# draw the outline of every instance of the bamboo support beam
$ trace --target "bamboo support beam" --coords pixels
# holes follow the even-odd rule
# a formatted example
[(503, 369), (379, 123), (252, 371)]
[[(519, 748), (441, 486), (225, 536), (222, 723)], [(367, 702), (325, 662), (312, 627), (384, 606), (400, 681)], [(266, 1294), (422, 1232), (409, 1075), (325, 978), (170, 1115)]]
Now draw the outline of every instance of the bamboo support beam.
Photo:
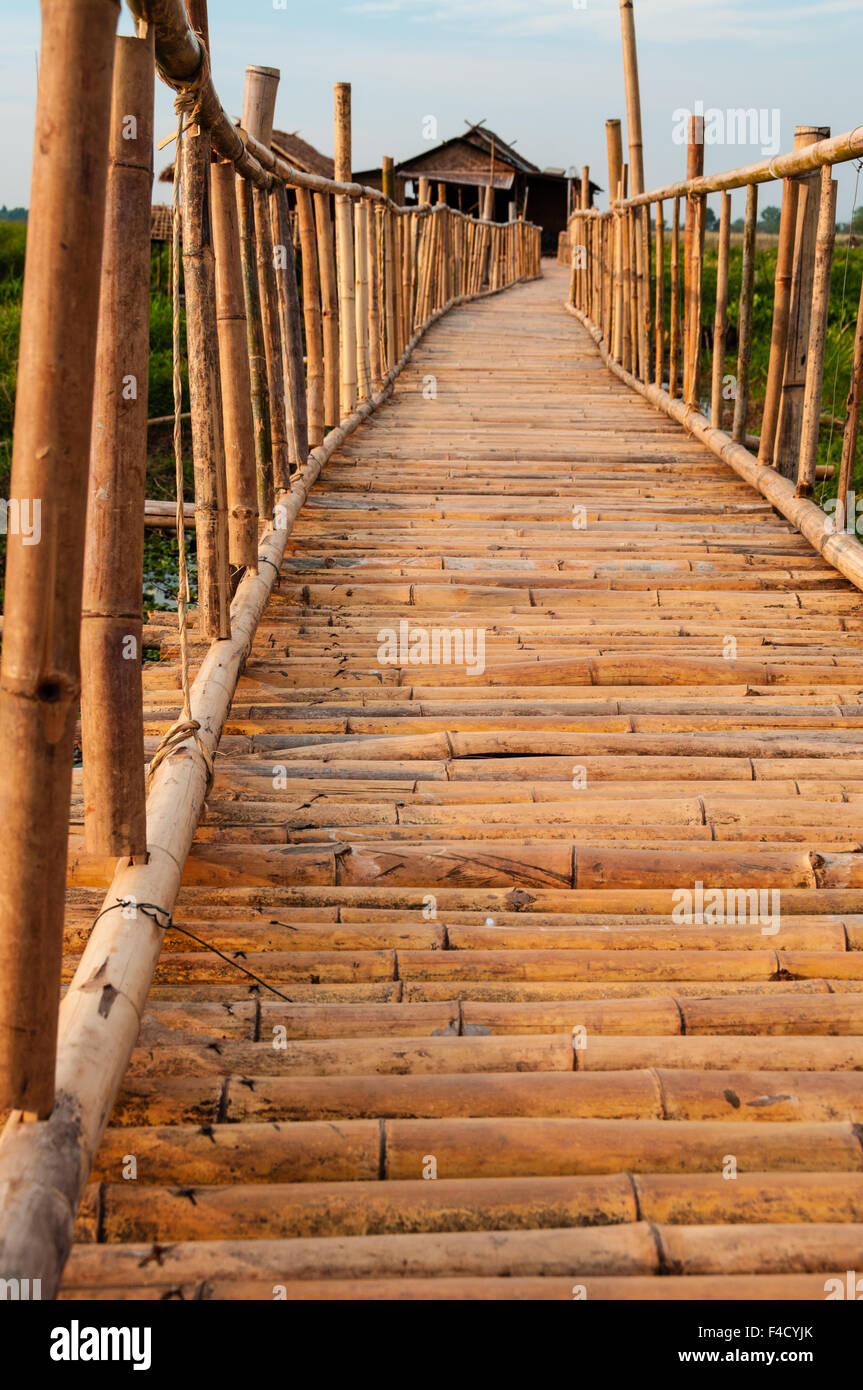
[(728, 316), (727, 317), (731, 206), (731, 195), (727, 192), (722, 193), (718, 247), (717, 285), (713, 335), (713, 350), (711, 396), (711, 422), (714, 427), (721, 428), (723, 412), (723, 392)]
[(289, 422), (296, 466), (302, 468), (308, 455), (308, 423), (303, 341), (295, 255), (286, 189), (280, 183), (270, 196), (270, 211), (274, 237), (274, 259), (286, 393), (289, 409)]
[(315, 447), (323, 441), (325, 430), (324, 405), (324, 372), (320, 277), (312, 196), (307, 189), (297, 189), (296, 194), (301, 253), (303, 313), (304, 317), (307, 363), (307, 395), (308, 439), (310, 447)]
[(45, 1117), (52, 1109), (64, 907), (65, 865), (74, 734), (80, 684), (79, 645), (86, 510), (115, 34), (119, 10), (113, 0), (45, 0), (42, 10), (42, 37), (32, 183), (21, 319), (21, 336), (10, 498), (35, 521), (37, 505), (45, 508), (38, 546), (23, 528), (8, 534), (2, 662), (0, 669), (0, 737), (5, 756), (0, 796), (0, 1106)]
[(772, 466), (786, 353), (794, 244), (799, 186), (794, 180), (786, 179), (783, 188), (774, 288), (774, 301), (768, 369), (762, 417), (758, 462), (765, 466)]
[(738, 316), (738, 350), (732, 438), (736, 443), (744, 443), (748, 413), (755, 261), (758, 196), (757, 185), (750, 185), (747, 189), (743, 236), (741, 282)]
[(377, 393), (381, 388), (383, 376), (383, 361), (381, 347), (381, 330), (379, 267), (378, 260), (378, 212), (377, 205), (370, 203), (367, 208), (367, 259), (366, 272), (368, 284), (368, 334), (370, 379), (372, 393)]
[[(704, 201), (700, 194), (688, 194), (686, 202), (684, 237), (684, 322), (683, 345), (683, 398), (686, 403), (693, 405), (698, 401), (702, 289), (701, 280), (703, 253)], [(689, 121), (689, 136), (687, 150), (687, 180), (695, 179), (703, 173), (704, 146), (704, 117), (692, 116)]]
[(255, 443), (249, 351), (234, 165), (225, 162), (211, 164), (212, 213), (216, 276), (216, 314), (219, 349), (226, 469), (229, 559), (232, 566), (256, 568), (257, 563), (258, 517)]
[[(256, 185), (252, 190), (259, 293), (267, 377), (274, 492), (281, 490), (289, 484), (291, 449), (289, 441), (285, 394), (285, 384), (271, 220), (267, 190)], [(250, 66), (246, 68), (242, 125), (268, 146), (271, 139), (273, 115), (279, 78), (279, 70), (258, 66)]]
[(644, 181), (641, 113), (633, 0), (620, 0), (620, 14), (626, 99), (627, 126), (631, 189), (634, 196), (644, 192)]
[(863, 396), (863, 284), (861, 290), (858, 309), (849, 392), (846, 407), (846, 413), (839, 473), (835, 522), (837, 529), (850, 529), (856, 535), (856, 502), (853, 496), (854, 479), (861, 400)]
[(81, 640), (85, 834), (89, 853), (140, 860), (146, 856), (147, 836), (145, 801), (143, 705), (141, 684), (143, 533), (141, 522), (146, 493), (150, 238), (154, 91), (153, 34), (144, 39), (122, 37), (116, 40), (93, 414), (93, 442), (89, 478)]
[(339, 413), (339, 318), (334, 251), (333, 228), (329, 195), (316, 193), (314, 199), (321, 293), (324, 375), (324, 428), (331, 428), (338, 422)]
[[(356, 406), (358, 387), (357, 374), (355, 268), (353, 206), (349, 198), (338, 194), (335, 204), (336, 257), (337, 263), (340, 343), (340, 413), (342, 417), (350, 415)], [(349, 183), (351, 175), (351, 87), (349, 83), (336, 83), (334, 91), (335, 146), (335, 175), (338, 182)]]
[[(813, 173), (800, 179), (785, 359), (772, 464), (785, 476), (794, 481), (797, 477), (803, 417), (803, 401), (806, 379), (819, 209), (819, 176)], [(795, 145), (802, 149), (829, 133), (825, 128), (798, 127), (795, 132)]]
[(674, 196), (673, 203), (670, 256), (670, 312), (669, 335), (669, 395), (672, 400), (676, 397), (679, 379), (679, 361), (681, 332), (680, 313), (680, 197)]
[[(227, 492), (218, 332), (216, 318), (215, 263), (211, 234), (210, 187), (211, 140), (205, 126), (198, 125), (186, 130), (182, 142), (182, 251), (191, 425), (195, 487), (195, 511), (199, 629), (212, 640), (226, 640), (230, 635), (230, 577), (228, 543)], [(206, 40), (206, 0), (194, 0), (193, 17)]]
[(385, 196), (394, 202), (395, 198), (394, 162), (392, 156), (384, 155), (382, 158), (382, 190)]
[(814, 490), (823, 395), (823, 376), (834, 242), (837, 192), (838, 184), (832, 179), (830, 166), (825, 166), (821, 171), (818, 221), (806, 367), (797, 489), (797, 496), (811, 496)]
[(656, 385), (661, 387), (663, 378), (665, 355), (665, 278), (664, 215), (663, 203), (660, 199), (656, 206), (656, 238), (655, 305), (655, 364), (654, 377)]
[(370, 353), (368, 316), (369, 312), (369, 289), (367, 273), (368, 251), (368, 204), (360, 200), (355, 206), (354, 212), (355, 228), (355, 266), (356, 338), (356, 357), (358, 397), (361, 401), (370, 396)]
[(274, 496), (269, 394), (263, 325), (260, 301), (252, 183), (237, 177), (236, 188), (246, 322), (256, 473), (256, 495), (259, 520), (272, 518)]

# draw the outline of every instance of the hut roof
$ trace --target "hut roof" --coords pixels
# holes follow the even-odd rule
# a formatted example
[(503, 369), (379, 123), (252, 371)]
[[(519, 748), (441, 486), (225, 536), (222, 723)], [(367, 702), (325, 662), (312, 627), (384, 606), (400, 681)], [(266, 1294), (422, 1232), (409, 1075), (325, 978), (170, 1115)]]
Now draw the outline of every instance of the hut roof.
[[(517, 173), (533, 178), (555, 178), (562, 181), (565, 177), (564, 169), (541, 169), (518, 152), (482, 122), (468, 126), (465, 132), (428, 149), (398, 165), (395, 172), (407, 178), (423, 177), (444, 182), (488, 186), (491, 181), (492, 151), (494, 162), (494, 186), (499, 189), (511, 189)], [(592, 184), (593, 191), (599, 191), (599, 185)]]
[(173, 231), (173, 215), (171, 206), (154, 204), (151, 208), (151, 241), (164, 242), (171, 242)]
[[(271, 144), (273, 151), (284, 159), (294, 167), (304, 172), (316, 174), (332, 179), (334, 175), (334, 159), (323, 154), (297, 134), (274, 130), (272, 135)], [(173, 182), (173, 161), (162, 170), (159, 176), (161, 182)]]
[(330, 179), (334, 179), (334, 159), (323, 154), (296, 133), (290, 133), (274, 130), (272, 136), (271, 147), (294, 167), (306, 172), (320, 175)]

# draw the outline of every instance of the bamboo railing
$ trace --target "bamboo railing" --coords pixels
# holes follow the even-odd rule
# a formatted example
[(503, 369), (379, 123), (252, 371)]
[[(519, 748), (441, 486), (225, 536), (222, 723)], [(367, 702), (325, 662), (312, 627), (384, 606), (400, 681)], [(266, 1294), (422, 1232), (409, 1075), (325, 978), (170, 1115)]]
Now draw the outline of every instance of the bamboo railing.
[[(829, 517), (812, 499), (816, 477), (837, 188), (832, 167), (863, 155), (863, 127), (833, 138), (822, 128), (798, 127), (791, 152), (723, 173), (705, 175), (703, 117), (690, 117), (685, 181), (625, 197), (627, 171), (622, 162), (619, 121), (607, 123), (611, 209), (573, 209), (569, 222), (572, 268), (568, 309), (589, 329), (610, 369), (717, 453), (788, 518), (832, 565), (863, 588), (863, 548), (845, 525), (845, 510), (852, 487), (863, 376), (863, 295), (859, 306), (850, 392), (846, 412), (835, 515)], [(746, 431), (749, 403), (758, 186), (777, 180), (782, 182), (782, 203), (767, 384), (757, 456), (747, 446), (753, 439)], [(735, 395), (730, 431), (725, 429), (723, 389), (727, 339), (731, 190), (746, 188)], [(712, 372), (707, 403), (702, 410), (701, 362), (706, 195), (721, 192)], [(683, 215), (683, 275), (680, 283), (679, 247), (681, 211)], [(665, 266), (670, 270), (670, 305), (665, 304)], [(664, 211), (671, 204), (670, 230)]]
[[(22, 1206), (42, 1210), (44, 1229), (58, 1229), (55, 1273), (71, 1235), (71, 1216), (127, 1061), (163, 937), (162, 918), (101, 917), (58, 1015), (68, 818), (79, 695), (82, 709), (85, 820), (88, 850), (120, 860), (105, 908), (121, 897), (170, 912), (207, 789), (214, 755), (241, 668), (279, 568), (294, 517), (330, 455), (387, 397), (422, 333), (453, 306), (540, 274), (540, 228), (522, 220), (505, 225), (470, 218), (447, 206), (398, 207), (389, 193), (350, 181), (350, 87), (336, 88), (336, 175), (332, 180), (296, 170), (269, 149), (279, 72), (249, 67), (242, 121), (229, 119), (209, 74), (206, 0), (131, 0), (138, 37), (118, 38), (116, 0), (44, 0), (37, 129), (22, 318), (20, 382), (14, 442), (12, 497), (43, 499), (42, 542), (32, 550), (10, 535), (0, 690), (0, 735), (5, 751), (0, 806), (0, 1106), (13, 1109), (0, 1149), (0, 1205), (5, 1205), (1, 1253), (14, 1252)], [(183, 675), (183, 711), (144, 774), (141, 604), (147, 420), (149, 253), (155, 72), (177, 92), (175, 248), (181, 220), (199, 596), (195, 630), (213, 643), (194, 679)], [(176, 520), (181, 539), (185, 511), (181, 489)]]

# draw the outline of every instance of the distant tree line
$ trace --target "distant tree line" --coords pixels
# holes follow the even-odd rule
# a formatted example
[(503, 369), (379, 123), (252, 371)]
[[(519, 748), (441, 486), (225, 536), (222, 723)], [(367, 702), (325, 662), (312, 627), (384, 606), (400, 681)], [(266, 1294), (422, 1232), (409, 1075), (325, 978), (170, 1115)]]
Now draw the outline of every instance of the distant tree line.
[(0, 221), (21, 222), (27, 221), (28, 215), (28, 210), (22, 207), (8, 208), (4, 204), (0, 209)]

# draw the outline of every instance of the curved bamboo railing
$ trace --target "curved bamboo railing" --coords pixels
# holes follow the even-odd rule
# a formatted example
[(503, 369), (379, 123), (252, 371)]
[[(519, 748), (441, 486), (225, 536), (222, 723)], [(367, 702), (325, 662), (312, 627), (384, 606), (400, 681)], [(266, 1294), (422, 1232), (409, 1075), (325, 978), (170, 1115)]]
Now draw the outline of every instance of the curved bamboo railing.
[[(115, 0), (45, 0), (12, 480), (13, 498), (45, 498), (42, 544), (32, 550), (10, 535), (0, 688), (0, 732), (6, 756), (0, 799), (0, 1106), (12, 1109), (0, 1142), (0, 1276), (41, 1278), (44, 1296), (54, 1294), (70, 1246), (75, 1209), (134, 1045), (142, 1010), (206, 794), (212, 761), (254, 633), (273, 586), (294, 519), (330, 455), (388, 396), (420, 337), (450, 308), (540, 274), (540, 228), (522, 220), (505, 225), (474, 219), (446, 206), (399, 207), (387, 193), (350, 180), (350, 87), (336, 91), (336, 179), (319, 178), (294, 169), (269, 148), (278, 72), (249, 68), (242, 123), (227, 117), (209, 74), (205, 0), (146, 0), (133, 0), (138, 37), (117, 39)], [(178, 720), (147, 786), (144, 777), (140, 609), (147, 414), (148, 310), (154, 69), (178, 94), (183, 246), (199, 586), (197, 630), (212, 642), (188, 692), (188, 717)], [(82, 655), (86, 843), (93, 853), (118, 857), (118, 869), (58, 1015), (68, 812)]]
[[(589, 330), (609, 368), (728, 463), (790, 521), (824, 558), (858, 587), (863, 588), (863, 548), (854, 534), (854, 516), (848, 516), (863, 382), (863, 295), (858, 312), (850, 396), (847, 403), (835, 514), (829, 516), (812, 499), (816, 477), (837, 189), (832, 167), (863, 155), (863, 127), (835, 137), (816, 127), (798, 127), (793, 151), (727, 172), (703, 175), (704, 117), (690, 117), (686, 180), (626, 198), (627, 168), (622, 162), (619, 122), (609, 122), (609, 171), (612, 205), (605, 213), (582, 206), (569, 217), (572, 263), (568, 308)], [(763, 420), (756, 453), (750, 451), (747, 429), (758, 186), (778, 179), (783, 188), (771, 342)], [(747, 188), (734, 411), (730, 430), (723, 429), (723, 390), (726, 354), (731, 190)], [(706, 194), (722, 192), (709, 418), (700, 407), (700, 370)], [(667, 233), (663, 204), (672, 202), (670, 237), (670, 311), (666, 328), (665, 279)], [(681, 203), (684, 209), (683, 284), (679, 274), (679, 230)]]

